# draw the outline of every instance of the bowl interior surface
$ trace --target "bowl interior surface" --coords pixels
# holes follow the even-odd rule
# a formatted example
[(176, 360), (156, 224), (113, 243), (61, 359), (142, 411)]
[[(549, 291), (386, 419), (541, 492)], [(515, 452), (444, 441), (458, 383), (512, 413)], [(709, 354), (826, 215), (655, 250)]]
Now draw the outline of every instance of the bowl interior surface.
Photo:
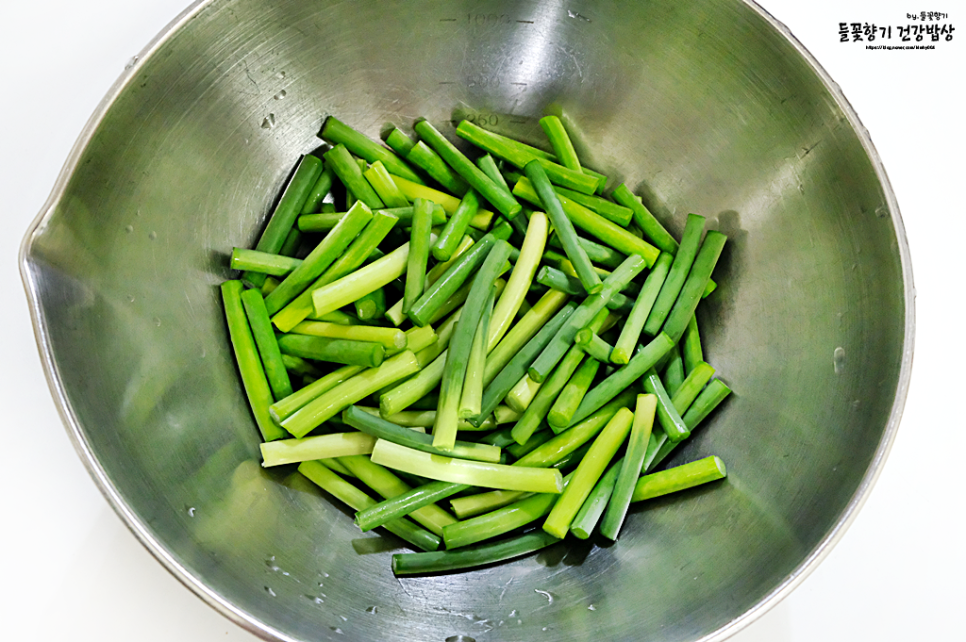
[[(893, 437), (911, 357), (910, 279), (899, 214), (866, 135), (840, 95), (788, 36), (755, 6), (732, 0), (619, 3), (234, 0), (204, 3), (185, 16), (128, 74), (75, 158), (71, 173), (26, 242), (23, 265), (52, 386), (83, 455), (110, 499), (142, 539), (175, 573), (229, 616), (265, 636), (302, 640), (691, 640), (724, 637), (810, 567), (861, 501)], [(223, 320), (218, 285), (227, 278), (230, 249), (252, 246), (300, 154), (318, 149), (320, 124), (329, 113), (376, 139), (389, 122), (409, 130), (415, 118), (425, 116), (455, 141), (452, 122), (464, 117), (545, 148), (538, 120), (549, 109), (563, 112), (584, 163), (628, 184), (677, 235), (688, 212), (700, 213), (730, 238), (714, 277), (721, 287), (698, 308), (705, 356), (736, 393), (670, 458), (671, 466), (716, 453), (728, 464), (727, 481), (633, 507), (619, 543), (567, 542), (511, 564), (443, 577), (394, 578), (387, 556), (401, 544), (389, 535), (359, 532), (350, 514), (290, 469), (265, 471), (259, 467), (258, 435), (241, 389)]]

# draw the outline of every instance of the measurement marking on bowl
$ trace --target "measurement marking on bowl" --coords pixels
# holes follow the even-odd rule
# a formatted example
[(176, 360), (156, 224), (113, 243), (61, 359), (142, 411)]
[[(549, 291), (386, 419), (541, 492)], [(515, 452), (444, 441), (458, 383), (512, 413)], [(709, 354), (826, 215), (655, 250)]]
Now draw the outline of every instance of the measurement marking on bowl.
[(845, 360), (846, 354), (844, 349), (841, 347), (836, 347), (833, 353), (833, 366), (835, 374), (841, 374), (845, 368)]

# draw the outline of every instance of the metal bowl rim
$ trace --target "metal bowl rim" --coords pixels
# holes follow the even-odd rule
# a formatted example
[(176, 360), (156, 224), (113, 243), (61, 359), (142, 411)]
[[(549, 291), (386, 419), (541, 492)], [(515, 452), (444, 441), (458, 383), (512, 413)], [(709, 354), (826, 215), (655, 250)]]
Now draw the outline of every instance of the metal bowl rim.
[[(211, 607), (244, 629), (266, 641), (299, 642), (254, 618), (209, 588), (186, 568), (134, 513), (110, 482), (104, 469), (95, 457), (66, 396), (51, 352), (36, 285), (31, 278), (30, 263), (32, 244), (39, 230), (60, 200), (81, 156), (107, 112), (148, 58), (213, 0), (196, 0), (171, 21), (139, 52), (116, 80), (83, 128), (56, 180), (49, 197), (26, 231), (19, 250), (19, 263), (38, 349), (51, 394), (69, 436), (89, 473), (108, 502), (132, 533), (170, 573)], [(867, 130), (837, 84), (814, 57), (786, 26), (752, 0), (740, 0), (784, 36), (818, 76), (856, 133), (872, 164), (885, 196), (896, 235), (902, 273), (905, 317), (902, 358), (895, 396), (884, 433), (862, 480), (836, 523), (815, 547), (787, 577), (753, 607), (716, 631), (702, 638), (697, 642), (720, 642), (750, 625), (793, 591), (829, 554), (855, 520), (881, 473), (897, 434), (911, 379), (915, 333), (915, 291), (909, 246), (897, 201), (881, 159)]]

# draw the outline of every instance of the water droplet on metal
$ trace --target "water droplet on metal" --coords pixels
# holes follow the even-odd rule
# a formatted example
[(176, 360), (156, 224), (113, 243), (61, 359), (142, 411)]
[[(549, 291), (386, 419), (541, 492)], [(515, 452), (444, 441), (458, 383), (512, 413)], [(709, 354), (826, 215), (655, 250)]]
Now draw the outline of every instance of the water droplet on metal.
[(267, 593), (272, 597), (276, 597), (277, 595), (270, 587), (266, 586), (264, 588)]
[(596, 611), (596, 607), (594, 604), (590, 604), (587, 608), (587, 610), (594, 611)]
[(268, 116), (263, 119), (261, 126), (264, 129), (269, 129), (275, 127), (275, 116), (272, 112)]
[(542, 595), (548, 599), (548, 604), (553, 604), (554, 600), (554, 596), (552, 593), (538, 589), (535, 589), (535, 592)]
[(378, 612), (378, 608), (375, 606), (371, 606), (366, 609), (367, 613), (371, 614), (375, 614)]
[(331, 628), (329, 629), (338, 634), (343, 634), (343, 631), (338, 627), (329, 627)]
[(133, 233), (134, 229), (133, 225), (127, 225), (125, 228), (126, 232), (129, 233)]
[(284, 90), (280, 90), (273, 98), (276, 100), (280, 100), (285, 98), (287, 94), (288, 93)]
[(285, 71), (281, 71), (277, 73), (276, 76), (279, 79), (283, 79), (286, 77), (286, 73)]
[(196, 508), (194, 507), (189, 507), (187, 510), (189, 517), (194, 517), (196, 512)]
[(135, 297), (131, 295), (127, 295), (127, 297), (126, 297), (129, 303), (134, 303), (135, 301)]
[(444, 642), (476, 642), (474, 638), (468, 636), (460, 635), (455, 635), (446, 638)]
[(133, 55), (125, 65), (124, 69), (129, 69), (136, 65), (139, 60), (139, 56), (135, 55), (134, 57)]
[(155, 231), (151, 231), (148, 236), (149, 239), (152, 240), (156, 240), (157, 236), (157, 234)]
[(162, 323), (160, 319), (161, 318), (155, 317), (153, 321), (154, 321), (154, 324), (158, 327), (160, 327)]
[(887, 206), (883, 205), (875, 208), (875, 215), (880, 218), (885, 218), (889, 215), (889, 210)]
[(840, 374), (844, 371), (846, 354), (844, 349), (841, 347), (836, 347), (833, 353), (833, 366), (836, 374)]

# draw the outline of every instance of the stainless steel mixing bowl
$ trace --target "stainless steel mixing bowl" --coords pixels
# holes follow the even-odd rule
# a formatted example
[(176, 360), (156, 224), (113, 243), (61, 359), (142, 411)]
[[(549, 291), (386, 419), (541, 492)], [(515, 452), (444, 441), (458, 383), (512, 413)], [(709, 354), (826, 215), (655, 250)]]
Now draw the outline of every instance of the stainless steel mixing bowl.
[[(870, 490), (894, 437), (909, 380), (913, 335), (913, 297), (909, 255), (896, 203), (869, 137), (835, 84), (781, 25), (752, 3), (730, 0), (619, 2), (498, 2), (219, 0), (195, 4), (152, 43), (107, 96), (75, 147), (51, 197), (24, 241), (21, 265), (50, 386), (77, 448), (105, 495), (138, 537), (173, 574), (220, 612), (269, 640), (617, 640), (721, 640), (746, 624), (794, 587), (839, 538)], [(728, 481), (635, 507), (619, 543), (611, 546), (567, 542), (528, 559), (465, 574), (396, 580), (387, 559), (398, 540), (356, 530), (348, 513), (289, 471), (262, 471), (258, 463), (257, 434), (238, 383), (216, 286), (229, 276), (226, 259), (232, 246), (251, 246), (299, 154), (316, 148), (322, 118), (332, 113), (375, 138), (388, 122), (406, 127), (423, 115), (452, 135), (451, 119), (467, 117), (539, 144), (538, 118), (551, 107), (566, 113), (585, 162), (636, 189), (676, 233), (690, 210), (704, 215), (731, 238), (715, 276), (721, 287), (699, 309), (708, 359), (737, 393), (672, 459), (679, 463), (716, 453), (729, 464)]]

